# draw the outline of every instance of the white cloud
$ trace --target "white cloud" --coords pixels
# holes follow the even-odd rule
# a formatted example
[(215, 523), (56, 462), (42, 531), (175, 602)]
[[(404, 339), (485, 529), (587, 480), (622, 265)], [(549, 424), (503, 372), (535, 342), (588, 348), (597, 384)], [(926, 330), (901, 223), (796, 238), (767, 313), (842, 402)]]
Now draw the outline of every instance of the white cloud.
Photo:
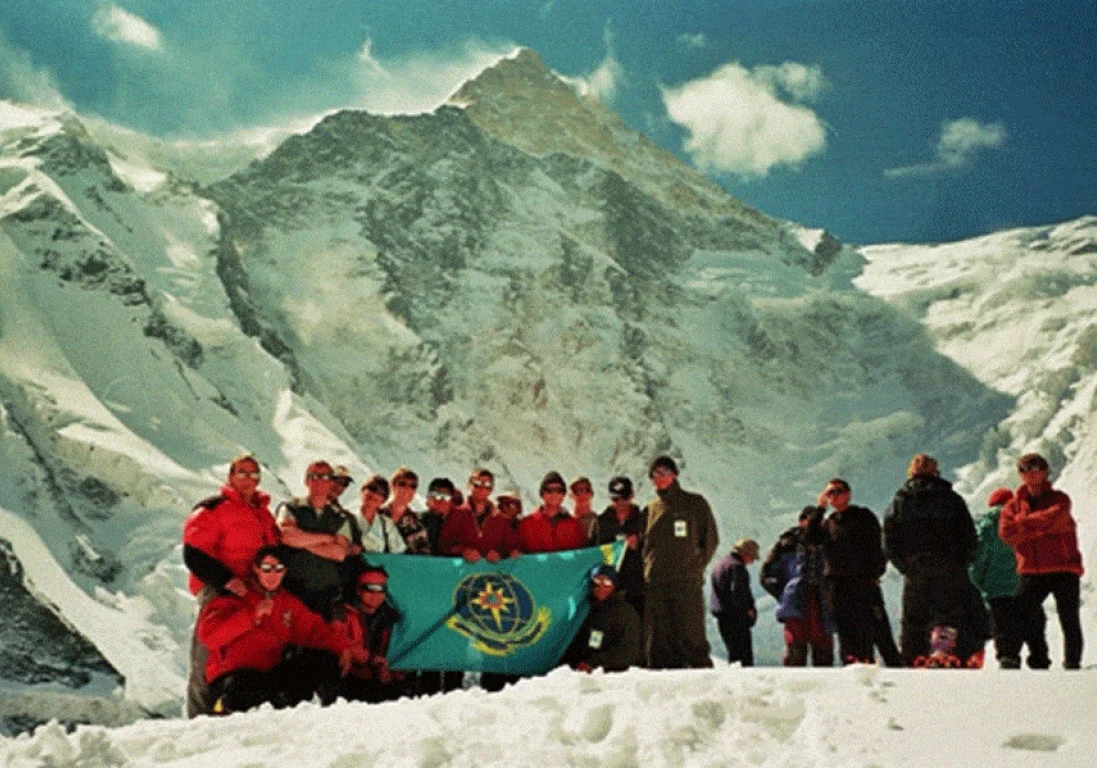
[(0, 33), (0, 97), (9, 98), (15, 101), (53, 109), (64, 109), (70, 107), (61, 94), (52, 74), (47, 70), (40, 69), (35, 67), (26, 51), (11, 44)]
[(604, 103), (611, 103), (621, 84), (625, 79), (625, 71), (615, 54), (613, 32), (608, 21), (604, 28), (603, 36), (606, 48), (606, 56), (596, 69), (587, 75), (575, 77), (560, 76), (564, 81), (569, 83), (579, 93), (583, 95), (593, 95)]
[(982, 123), (975, 118), (965, 117), (943, 123), (936, 149), (936, 162), (885, 169), (883, 173), (887, 178), (897, 178), (932, 175), (968, 165), (976, 153), (982, 150), (998, 148), (1004, 143), (1007, 137), (1005, 126), (1001, 122), (991, 123)]
[(736, 62), (723, 66), (708, 76), (663, 91), (663, 101), (670, 119), (689, 131), (684, 147), (700, 168), (711, 171), (736, 173), (745, 176), (764, 176), (776, 166), (795, 166), (826, 149), (826, 128), (814, 111), (798, 102), (810, 101), (818, 96), (826, 82), (820, 69), (793, 63), (748, 69)]
[(160, 32), (143, 19), (116, 6), (108, 3), (100, 6), (92, 18), (92, 29), (99, 35), (108, 40), (154, 51), (163, 50)]
[(359, 52), (352, 77), (357, 91), (357, 101), (365, 110), (379, 114), (412, 114), (430, 112), (445, 102), (464, 82), (477, 76), (505, 56), (513, 55), (514, 45), (496, 46), (472, 41), (453, 51), (440, 51), (382, 60), (373, 55), (371, 41), (367, 40)]
[(695, 49), (705, 48), (708, 42), (706, 35), (703, 33), (689, 34), (691, 33), (681, 33), (676, 38), (678, 42), (688, 48)]

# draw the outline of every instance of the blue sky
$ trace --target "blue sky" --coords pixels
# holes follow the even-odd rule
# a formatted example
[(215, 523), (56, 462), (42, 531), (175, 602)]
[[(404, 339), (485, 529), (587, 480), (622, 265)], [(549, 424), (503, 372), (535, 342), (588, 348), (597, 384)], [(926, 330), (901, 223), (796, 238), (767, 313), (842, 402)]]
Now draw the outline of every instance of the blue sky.
[(961, 238), (1009, 227), (1050, 223), (1097, 211), (1097, 88), (1092, 50), (1097, 34), (1096, 3), (1005, 0), (699, 0), (675, 3), (664, 0), (432, 0), (321, 0), (5, 0), (0, 6), (0, 97), (68, 107), (155, 135), (191, 138), (292, 121), (323, 110), (348, 106), (382, 112), (431, 110), (466, 79), (518, 45), (532, 47), (558, 73), (584, 80), (633, 127), (708, 174), (735, 196), (773, 216), (828, 229), (846, 242), (930, 242)]

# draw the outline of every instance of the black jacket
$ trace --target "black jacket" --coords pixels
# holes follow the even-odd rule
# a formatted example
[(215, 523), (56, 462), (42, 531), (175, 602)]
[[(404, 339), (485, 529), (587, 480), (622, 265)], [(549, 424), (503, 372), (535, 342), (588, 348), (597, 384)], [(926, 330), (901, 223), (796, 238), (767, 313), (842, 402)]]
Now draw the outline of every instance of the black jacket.
[(881, 544), (881, 528), (875, 515), (867, 508), (851, 505), (842, 512), (835, 511), (822, 520), (821, 528), (825, 558), (825, 577), (832, 580), (861, 579), (877, 579), (884, 574), (887, 564)]
[(921, 555), (931, 555), (964, 567), (972, 561), (977, 545), (977, 536), (974, 524), (965, 502), (953, 489), (949, 482), (937, 477), (916, 477), (909, 480), (897, 492), (885, 515), (884, 528), (885, 546), (888, 558), (900, 572), (905, 573), (912, 561)]

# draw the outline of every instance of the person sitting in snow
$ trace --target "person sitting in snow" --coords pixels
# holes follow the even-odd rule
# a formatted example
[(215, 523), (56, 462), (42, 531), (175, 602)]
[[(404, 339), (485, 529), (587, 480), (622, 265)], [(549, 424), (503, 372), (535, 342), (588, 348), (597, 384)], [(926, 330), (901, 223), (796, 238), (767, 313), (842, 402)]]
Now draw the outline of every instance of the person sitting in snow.
[(591, 611), (565, 656), (565, 663), (582, 672), (590, 672), (597, 669), (613, 672), (643, 665), (644, 655), (640, 620), (632, 606), (625, 599), (623, 593), (618, 592), (618, 571), (611, 565), (602, 565), (593, 568), (590, 575), (591, 593)]
[(345, 621), (339, 623), (340, 628), (345, 632), (352, 659), (348, 674), (336, 683), (335, 694), (349, 700), (374, 703), (398, 698), (404, 694), (405, 673), (389, 670), (387, 656), (393, 628), (400, 618), (400, 613), (388, 600), (388, 573), (383, 567), (366, 565), (357, 578), (356, 586), (357, 597), (353, 606), (347, 606)]
[[(215, 702), (213, 713), (220, 714), (243, 711), (267, 702), (277, 707), (293, 706), (312, 697), (319, 689), (350, 669), (352, 656), (344, 635), (309, 609), (296, 597), (282, 588), (285, 566), (282, 546), (264, 546), (255, 555), (243, 595), (229, 594), (214, 597), (200, 610), (196, 630), (199, 641), (209, 649), (205, 675)], [(285, 656), (290, 644), (319, 651), (315, 653)]]

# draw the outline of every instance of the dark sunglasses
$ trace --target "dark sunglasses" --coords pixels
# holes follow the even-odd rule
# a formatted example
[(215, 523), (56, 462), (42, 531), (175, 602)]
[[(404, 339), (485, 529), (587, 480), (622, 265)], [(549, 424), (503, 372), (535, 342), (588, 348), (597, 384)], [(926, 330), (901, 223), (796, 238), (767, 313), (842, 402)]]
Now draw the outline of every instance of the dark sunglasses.
[(651, 473), (650, 477), (662, 477), (671, 476), (675, 474), (674, 472), (669, 469), (660, 467), (656, 469)]
[(257, 568), (260, 572), (267, 573), (283, 573), (286, 569), (286, 565), (279, 563), (277, 564), (263, 563), (257, 566)]
[(1042, 471), (1048, 469), (1039, 463), (1035, 462), (1019, 465), (1019, 472), (1025, 472)]
[(848, 489), (842, 488), (832, 488), (827, 490), (826, 495), (831, 496), (838, 496), (848, 492)]
[(385, 593), (387, 589), (386, 585), (374, 583), (359, 584), (358, 591), (363, 593), (367, 592), (380, 593)]

